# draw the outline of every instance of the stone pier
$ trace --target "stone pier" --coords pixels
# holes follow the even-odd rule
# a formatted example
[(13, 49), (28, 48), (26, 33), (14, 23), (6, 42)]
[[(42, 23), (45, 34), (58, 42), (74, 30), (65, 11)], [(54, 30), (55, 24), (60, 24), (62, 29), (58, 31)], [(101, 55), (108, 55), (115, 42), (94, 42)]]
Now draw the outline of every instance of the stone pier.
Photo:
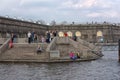
[[(75, 41), (68, 37), (55, 37), (50, 44), (46, 43), (30, 43), (32, 44), (24, 43), (14, 43), (13, 46), (14, 44), (13, 48), (11, 48), (7, 47), (7, 43), (9, 46), (9, 43), (4, 42), (6, 43), (6, 47), (4, 47), (4, 52), (1, 51), (0, 61), (3, 62), (12, 62), (10, 61), (15, 62), (63, 62), (74, 61), (70, 59), (69, 56), (70, 51), (72, 51), (76, 54), (78, 52), (80, 52), (81, 58), (79, 59), (74, 60), (77, 61), (82, 61), (98, 59), (103, 56), (100, 50), (102, 49), (88, 42), (81, 40), (81, 39), (77, 41)], [(38, 45), (40, 45), (42, 48), (43, 49), (42, 53), (38, 54), (37, 55), (36, 50)], [(1, 45), (4, 46), (4, 45), (5, 44)], [(0, 51), (2, 49), (1, 47)]]

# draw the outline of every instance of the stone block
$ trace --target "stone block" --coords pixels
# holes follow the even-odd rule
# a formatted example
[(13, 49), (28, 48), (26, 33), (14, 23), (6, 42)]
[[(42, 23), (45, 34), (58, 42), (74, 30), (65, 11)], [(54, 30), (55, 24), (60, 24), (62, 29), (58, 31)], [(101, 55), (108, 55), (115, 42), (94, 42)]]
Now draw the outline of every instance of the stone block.
[(60, 56), (60, 52), (57, 50), (53, 50), (55, 51), (50, 51), (50, 58), (59, 58)]
[(83, 51), (83, 53), (82, 58), (87, 59), (88, 58), (88, 54), (87, 51)]

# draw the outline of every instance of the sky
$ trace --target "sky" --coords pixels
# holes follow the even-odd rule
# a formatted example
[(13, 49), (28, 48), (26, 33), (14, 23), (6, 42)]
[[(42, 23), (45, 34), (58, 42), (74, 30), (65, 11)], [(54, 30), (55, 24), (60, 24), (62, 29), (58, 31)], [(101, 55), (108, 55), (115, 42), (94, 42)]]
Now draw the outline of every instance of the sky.
[(103, 21), (112, 22), (120, 22), (120, 4), (119, 6), (120, 0), (0, 0), (0, 16), (7, 16), (7, 15), (13, 18), (17, 18), (22, 19), (29, 20), (31, 19), (35, 21), (39, 20), (43, 20), (47, 23), (50, 23), (52, 21), (56, 21), (56, 23), (60, 23), (66, 21), (69, 23), (72, 23), (74, 21), (76, 23), (93, 22), (97, 21), (98, 22), (105, 22)]

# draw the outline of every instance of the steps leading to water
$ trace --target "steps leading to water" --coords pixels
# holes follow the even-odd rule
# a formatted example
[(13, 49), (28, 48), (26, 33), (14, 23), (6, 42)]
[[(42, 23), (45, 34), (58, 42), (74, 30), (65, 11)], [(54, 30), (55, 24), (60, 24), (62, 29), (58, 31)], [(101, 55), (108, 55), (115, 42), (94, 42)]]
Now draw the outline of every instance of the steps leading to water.
[[(81, 58), (80, 59), (86, 60), (93, 59), (97, 59), (101, 57), (102, 55), (101, 51), (100, 53), (100, 48), (99, 48), (96, 46), (87, 42), (82, 40), (78, 41), (77, 42), (73, 40), (68, 37), (55, 37), (50, 44), (44, 43), (30, 43), (32, 44), (24, 43), (14, 43), (14, 47), (10, 49), (7, 49), (0, 57), (1, 62), (2, 60), (4, 61), (9, 60), (7, 61), (11, 60), (20, 61), (25, 60), (30, 61), (28, 60), (32, 61), (32, 60), (36, 61), (40, 62), (38, 61), (43, 61), (48, 62), (49, 60), (56, 61), (60, 61), (57, 59), (61, 59), (59, 60), (62, 61), (62, 58), (65, 57), (69, 57), (69, 54), (71, 51), (75, 53), (76, 55), (76, 53), (80, 53)], [(36, 51), (36, 49), (39, 44), (44, 50), (41, 54), (37, 54)], [(51, 53), (54, 56), (52, 53), (53, 51), (55, 55), (57, 53), (61, 55), (57, 58), (51, 57)], [(71, 61), (69, 58), (67, 61)], [(57, 51), (56, 53), (54, 52)], [(64, 59), (63, 60), (64, 62)]]
[[(21, 43), (17, 43), (19, 44), (15, 43), (13, 48), (7, 50), (2, 54), (1, 59), (30, 59), (28, 60), (35, 59), (45, 59), (47, 55), (45, 51), (46, 47), (47, 47), (47, 44), (31, 44), (23, 43), (25, 44)], [(44, 50), (44, 52), (43, 52), (39, 54), (36, 53), (36, 49), (38, 45), (41, 45)]]
[(61, 54), (59, 55), (64, 56), (68, 56), (71, 51), (75, 53), (79, 53), (77, 52), (82, 53), (80, 54), (88, 58), (89, 57), (102, 57), (103, 55), (101, 52), (101, 48), (99, 48), (99, 47), (92, 44), (86, 41), (84, 41), (80, 39), (78, 40), (80, 41), (75, 41), (68, 37), (57, 37), (56, 40), (54, 40), (53, 44), (54, 42), (54, 47), (52, 48), (55, 48), (51, 50), (59, 50)]

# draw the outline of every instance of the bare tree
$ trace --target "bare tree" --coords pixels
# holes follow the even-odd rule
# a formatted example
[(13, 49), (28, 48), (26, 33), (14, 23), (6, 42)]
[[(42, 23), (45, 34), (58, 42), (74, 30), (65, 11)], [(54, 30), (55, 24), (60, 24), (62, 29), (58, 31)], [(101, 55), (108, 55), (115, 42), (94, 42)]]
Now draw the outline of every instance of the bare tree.
[(60, 24), (65, 25), (67, 24), (67, 21), (64, 21)]
[(54, 20), (52, 21), (51, 21), (50, 25), (52, 26), (56, 25), (56, 21)]
[(36, 23), (41, 24), (46, 24), (44, 20), (40, 20), (36, 21)]

